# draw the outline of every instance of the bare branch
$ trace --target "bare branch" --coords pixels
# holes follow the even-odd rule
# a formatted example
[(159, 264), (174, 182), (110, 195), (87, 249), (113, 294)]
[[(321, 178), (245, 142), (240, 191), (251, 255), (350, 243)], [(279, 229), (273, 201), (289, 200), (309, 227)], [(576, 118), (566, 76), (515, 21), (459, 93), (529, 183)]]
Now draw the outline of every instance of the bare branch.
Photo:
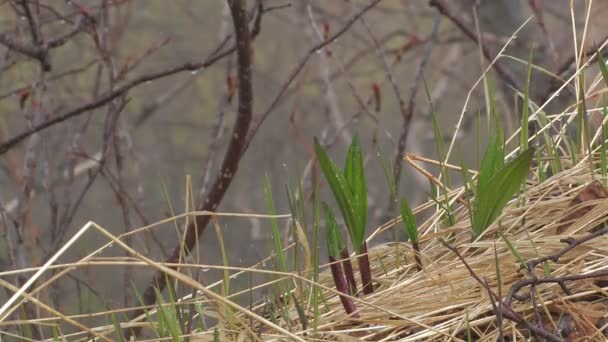
[[(266, 119), (274, 110), (281, 100), (291, 84), (302, 70), (307, 63), (311, 56), (321, 49), (330, 44), (349, 30), (352, 25), (367, 12), (376, 6), (381, 0), (373, 0), (347, 21), (345, 25), (339, 30), (322, 42), (310, 48), (306, 54), (291, 72), (267, 108), (256, 120), (248, 136), (245, 148), (246, 150), (248, 148), (256, 133)], [(2, 151), (0, 145), (0, 155)]]
[[(144, 83), (160, 79), (183, 72), (201, 71), (206, 69), (225, 57), (232, 54), (237, 48), (235, 45), (221, 52), (218, 51), (213, 53), (202, 62), (190, 62), (179, 65), (163, 70), (143, 75), (104, 95), (92, 102), (86, 104), (34, 126), (19, 134), (0, 144), (0, 156), (29, 136), (33, 134), (85, 113), (89, 111), (103, 106), (127, 92), (133, 88)], [(262, 13), (258, 11), (251, 34), (252, 39), (256, 37), (260, 30), (260, 22)]]
[[(245, 149), (246, 140), (252, 117), (253, 97), (251, 61), (251, 39), (244, 0), (228, 0), (233, 20), (236, 40), (238, 83), (238, 114), (220, 172), (217, 177), (204, 202), (200, 204), (198, 210), (205, 211), (215, 211), (222, 199), (234, 176), (237, 171), (240, 160)], [(183, 241), (183, 250), (180, 242), (174, 249), (172, 255), (167, 262), (172, 263), (178, 262), (184, 248), (188, 253), (195, 247), (199, 235), (203, 232), (212, 217), (204, 214), (204, 216), (197, 216), (196, 220), (187, 227)], [(149, 284), (142, 297), (144, 306), (153, 304), (156, 300), (156, 291), (162, 291), (166, 286), (167, 279), (164, 272), (158, 272)], [(142, 329), (138, 326), (130, 331), (131, 336), (137, 336)], [(132, 313), (131, 317), (136, 318), (143, 314), (143, 310), (139, 309)]]
[[(494, 53), (489, 49), (488, 45), (483, 36), (481, 38), (477, 35), (471, 20), (467, 15), (460, 13), (455, 7), (454, 1), (438, 0), (431, 0), (430, 5), (438, 9), (439, 12), (448, 18), (467, 36), (473, 41), (478, 44), (481, 42), (482, 52), (485, 58), (490, 61), (495, 58)], [(507, 68), (498, 60), (492, 66), (498, 75), (509, 85), (522, 92), (524, 91), (523, 83)]]

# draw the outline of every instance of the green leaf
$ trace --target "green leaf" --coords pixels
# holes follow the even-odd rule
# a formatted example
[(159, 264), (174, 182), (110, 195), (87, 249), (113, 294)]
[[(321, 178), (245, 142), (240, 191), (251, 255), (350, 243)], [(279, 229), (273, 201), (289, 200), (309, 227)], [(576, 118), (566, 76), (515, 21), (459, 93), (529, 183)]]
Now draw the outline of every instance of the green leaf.
[(418, 234), (417, 227), (414, 215), (410, 207), (405, 199), (401, 201), (401, 215), (404, 227), (410, 241), (414, 243), (418, 241)]
[[(281, 236), (276, 216), (271, 218), (271, 223), (275, 250), (277, 257), (278, 270), (282, 272), (287, 272), (287, 263), (285, 253), (283, 249), (282, 241)], [(265, 199), (269, 214), (274, 216), (276, 213), (273, 202), (271, 185), (268, 175), (266, 175), (265, 180), (264, 189)]]
[(363, 243), (367, 222), (367, 191), (362, 152), (362, 149), (358, 137), (355, 135), (348, 151), (345, 164), (344, 173), (346, 180), (349, 185), (352, 192), (353, 198), (352, 202), (356, 225), (352, 230), (351, 238), (354, 244), (359, 246)]
[(329, 256), (337, 260), (340, 259), (340, 255), (341, 251), (344, 247), (344, 243), (340, 232), (339, 231), (333, 212), (329, 206), (325, 203), (323, 203), (323, 208), (325, 213), (327, 229), (327, 242), (328, 252)]
[(598, 57), (599, 61), (598, 65), (599, 65), (603, 79), (607, 87), (608, 87), (608, 67), (606, 64), (606, 62), (603, 57), (601, 51), (598, 50), (596, 53)]
[[(488, 178), (484, 183), (478, 182), (478, 184), (475, 201), (475, 209), (473, 215), (473, 229), (476, 236), (479, 236), (501, 213), (507, 203), (518, 190), (525, 180), (533, 157), (535, 152), (534, 148), (530, 148), (521, 154), (503, 168), (493, 175), (483, 175)], [(480, 170), (479, 178), (481, 179), (482, 175)]]
[(362, 239), (357, 239), (358, 236), (355, 232), (358, 221), (355, 214), (355, 207), (353, 202), (354, 196), (349, 184), (342, 170), (329, 158), (324, 150), (320, 145), (316, 137), (314, 140), (314, 146), (318, 161), (322, 171), (330, 186), (343, 217), (355, 249), (360, 254)]
[(478, 177), (478, 185), (476, 189), (485, 188), (490, 181), (490, 180), (497, 172), (503, 168), (504, 162), (504, 140), (502, 130), (497, 128), (490, 139), (485, 153), (480, 166)]

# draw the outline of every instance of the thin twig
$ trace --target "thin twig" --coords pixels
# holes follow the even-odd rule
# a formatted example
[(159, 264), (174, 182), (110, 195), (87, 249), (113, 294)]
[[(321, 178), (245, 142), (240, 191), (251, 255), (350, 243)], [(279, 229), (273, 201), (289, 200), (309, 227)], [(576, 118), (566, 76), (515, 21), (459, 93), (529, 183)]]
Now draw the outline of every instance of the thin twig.
[[(282, 99), (285, 92), (287, 91), (291, 84), (303, 69), (312, 55), (314, 55), (317, 51), (334, 42), (338, 38), (348, 31), (352, 25), (368, 11), (375, 7), (381, 0), (373, 0), (347, 21), (342, 28), (320, 43), (310, 48), (305, 55), (291, 72), (284, 83), (280, 87), (278, 92), (270, 103), (266, 110), (256, 119), (250, 132), (245, 145), (245, 151), (247, 150), (256, 133), (267, 118), (271, 114)], [(0, 147), (0, 155), (2, 152), (1, 145)]]
[[(398, 195), (402, 166), (402, 160), (407, 147), (407, 139), (412, 118), (414, 114), (415, 101), (417, 93), (418, 86), (423, 76), (425, 67), (430, 59), (433, 44), (438, 34), (441, 20), (441, 15), (436, 15), (434, 19), (433, 26), (430, 36), (424, 47), (415, 73), (415, 77), (413, 81), (410, 85), (408, 103), (406, 109), (402, 108), (402, 120), (401, 133), (398, 141), (398, 145), (393, 166), (393, 176), (394, 188)], [(389, 212), (393, 212), (395, 203), (389, 196)]]
[[(467, 36), (474, 42), (478, 44), (481, 42), (482, 51), (485, 58), (491, 62), (494, 58), (494, 53), (490, 51), (488, 43), (484, 41), (484, 36), (478, 37), (473, 26), (471, 18), (462, 13), (457, 10), (453, 1), (439, 0), (431, 0), (430, 5), (438, 9), (439, 12), (448, 18)], [(499, 61), (496, 61), (492, 66), (498, 75), (509, 85), (522, 92), (523, 93), (524, 89), (523, 85), (515, 75)]]

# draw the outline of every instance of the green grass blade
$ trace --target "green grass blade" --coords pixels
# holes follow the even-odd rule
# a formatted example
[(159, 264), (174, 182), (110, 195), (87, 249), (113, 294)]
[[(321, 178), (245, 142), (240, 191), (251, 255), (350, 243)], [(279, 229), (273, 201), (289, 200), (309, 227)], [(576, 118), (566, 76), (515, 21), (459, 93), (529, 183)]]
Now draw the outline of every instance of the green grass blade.
[(297, 200), (299, 206), (300, 222), (305, 231), (308, 231), (307, 219), (306, 210), (305, 206), (306, 202), (303, 191), (302, 186), (302, 180), (301, 180), (297, 182)]
[[(285, 254), (283, 248), (282, 241), (276, 217), (272, 217), (271, 222), (272, 230), (273, 234), (274, 246), (277, 257), (278, 270), (282, 272), (287, 272), (287, 264)], [(264, 189), (265, 198), (267, 206), (268, 211), (270, 215), (276, 215), (276, 213), (273, 202), (272, 193), (269, 177), (266, 174)]]
[(53, 339), (55, 341), (61, 341), (65, 339), (62, 339), (62, 335), (60, 331), (59, 330), (58, 326), (54, 325), (50, 328), (52, 329)]
[(544, 182), (547, 178), (546, 171), (545, 167), (544, 167), (542, 162), (540, 150), (539, 153), (536, 153), (536, 163), (538, 166), (538, 175), (539, 181), (540, 183)]
[[(547, 152), (550, 158), (551, 171), (554, 174), (560, 173), (562, 170), (561, 162), (559, 156), (557, 147), (548, 129), (543, 130), (543, 136), (545, 141), (545, 145), (547, 149)], [(545, 112), (540, 110), (537, 115), (539, 122), (541, 127), (545, 127), (549, 125), (549, 121)], [(535, 106), (535, 110), (537, 109)]]
[(525, 267), (526, 261), (525, 263), (525, 259), (522, 256), (517, 249), (507, 237), (503, 234), (499, 232), (499, 235), (501, 238), (506, 244), (508, 248), (515, 257), (520, 265), (521, 267)]
[(470, 322), (468, 311), (469, 310), (465, 308), (465, 312), (466, 328), (467, 342), (471, 342), (473, 341), (472, 336), (472, 334)]
[(194, 306), (195, 306), (195, 310), (197, 314), (198, 320), (198, 325), (200, 329), (204, 331), (207, 330), (205, 319), (203, 304), (200, 302), (196, 302)]
[(112, 312), (111, 315), (111, 320), (115, 331), (114, 332), (116, 339), (116, 341), (123, 342), (124, 342), (124, 339), (122, 330), (120, 326), (120, 324), (114, 312)]
[[(296, 242), (300, 242), (296, 230), (297, 230), (296, 225), (299, 219), (298, 207), (297, 200), (294, 196), (289, 186), (285, 184), (285, 189), (287, 197), (287, 203), (288, 203), (291, 215), (290, 226), (289, 238)], [(292, 260), (292, 269), (299, 271), (298, 258), (299, 250), (296, 244), (296, 247), (292, 249), (292, 257), (289, 259)]]
[(573, 139), (572, 139), (567, 135), (565, 135), (564, 138), (569, 153), (573, 164), (574, 165), (578, 164), (578, 146), (577, 142)]
[(293, 302), (297, 312), (299, 320), (302, 326), (302, 330), (307, 330), (308, 328), (308, 324), (309, 324), (307, 316), (305, 313), (304, 309), (297, 298), (296, 299), (295, 293), (292, 292), (292, 296)]
[(393, 167), (387, 163), (381, 151), (377, 145), (376, 149), (376, 153), (381, 166), (383, 171), (384, 176), (386, 181), (389, 186), (389, 190), (391, 194), (393, 201), (397, 202), (397, 192), (392, 171)]
[(409, 205), (405, 199), (401, 200), (401, 215), (405, 231), (409, 238), (412, 243), (418, 242), (418, 232), (416, 223), (414, 215)]
[(218, 328), (216, 327), (214, 328), (213, 337), (213, 341), (216, 342), (221, 342), (220, 339), (220, 333)]
[[(320, 203), (318, 193), (319, 189), (318, 182), (315, 186), (314, 199), (313, 224), (313, 250), (312, 254), (313, 262), (312, 261), (313, 269), (313, 280), (314, 284), (318, 284), (319, 278), (319, 232), (320, 210)], [(320, 313), (319, 306), (319, 290), (318, 286), (314, 285), (312, 287), (313, 295), (312, 293), (313, 323), (312, 331), (313, 330), (312, 338), (316, 338), (318, 328)]]
[(598, 63), (604, 82), (608, 88), (608, 67), (606, 64), (606, 62), (603, 57), (601, 51), (598, 50), (596, 54), (597, 54), (599, 61), (599, 63)]
[(165, 305), (165, 301), (162, 296), (158, 289), (155, 289), (157, 297), (157, 309), (158, 319), (159, 333), (161, 337), (166, 337), (171, 336), (172, 340), (176, 342), (179, 342), (180, 331), (175, 312)]

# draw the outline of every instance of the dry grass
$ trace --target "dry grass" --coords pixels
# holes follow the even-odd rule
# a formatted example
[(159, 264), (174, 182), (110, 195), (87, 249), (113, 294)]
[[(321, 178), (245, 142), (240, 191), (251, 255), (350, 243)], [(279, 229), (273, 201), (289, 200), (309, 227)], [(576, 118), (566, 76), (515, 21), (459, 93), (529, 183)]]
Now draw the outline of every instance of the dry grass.
[[(214, 266), (234, 272), (255, 272), (283, 276), (294, 281), (295, 293), (305, 307), (308, 318), (308, 328), (304, 329), (294, 306), (289, 305), (289, 324), (280, 316), (269, 318), (266, 301), (249, 310), (237, 304), (235, 299), (245, 294), (235, 293), (228, 297), (218, 295), (218, 284), (205, 286), (183, 273), (177, 272), (151, 260), (125, 245), (122, 241), (94, 223), (87, 224), (71, 243), (75, 243), (92, 229), (101, 232), (112, 243), (130, 252), (133, 259), (95, 257), (101, 249), (70, 265), (53, 265), (54, 259), (36, 270), (41, 274), (52, 268), (58, 270), (58, 276), (46, 281), (33, 290), (19, 292), (25, 297), (14, 295), (15, 301), (5, 303), (0, 312), (3, 328), (23, 322), (7, 320), (8, 314), (18, 308), (24, 297), (33, 302), (47, 318), (31, 321), (43, 325), (60, 323), (80, 332), (65, 335), (66, 340), (87, 340), (89, 336), (96, 336), (98, 340), (114, 340), (114, 326), (86, 327), (78, 321), (85, 316), (65, 316), (36, 299), (41, 290), (74, 268), (107, 265), (144, 265), (166, 271), (168, 275), (197, 290), (198, 295), (193, 299), (189, 296), (181, 299), (178, 305), (186, 306), (195, 301), (205, 303), (204, 315), (218, 320), (222, 340), (253, 339), (267, 341), (293, 340), (348, 341), (358, 339), (377, 341), (406, 340), (436, 340), (440, 341), (467, 340), (467, 328), (475, 341), (495, 341), (499, 335), (499, 324), (487, 288), (474, 279), (461, 260), (441, 243), (442, 239), (456, 248), (475, 274), (486, 282), (490, 290), (504, 298), (515, 283), (530, 276), (520, 269), (518, 260), (503, 240), (495, 237), (497, 232), (502, 232), (525, 260), (553, 254), (567, 245), (559, 240), (567, 237), (580, 238), (605, 221), (608, 214), (608, 200), (599, 199), (572, 206), (574, 200), (592, 180), (588, 166), (575, 167), (540, 184), (529, 183), (524, 196), (526, 204), (514, 200), (507, 208), (501, 219), (492, 225), (483, 236), (473, 241), (466, 207), (457, 210), (458, 223), (449, 229), (435, 230), (438, 212), (421, 225), (421, 243), (424, 268), (421, 273), (416, 271), (411, 248), (407, 243), (381, 245), (370, 250), (376, 292), (370, 296), (353, 298), (359, 310), (360, 318), (356, 320), (345, 315), (326, 266), (321, 267), (319, 284), (311, 284), (310, 272), (299, 275), (260, 270), (259, 265), (249, 269)], [(546, 330), (555, 333), (567, 322), (579, 335), (602, 342), (606, 338), (595, 325), (608, 313), (607, 288), (601, 289), (596, 278), (567, 282), (573, 294), (568, 296), (557, 284), (536, 285), (536, 310), (529, 300), (513, 302), (512, 309), (529, 322), (534, 322), (534, 311), (540, 316)], [(563, 255), (557, 262), (549, 262), (552, 277), (583, 274), (601, 271), (608, 272), (608, 237), (604, 235), (587, 242)], [(311, 328), (312, 310), (304, 288), (314, 285), (322, 291), (323, 300), (316, 335)], [(513, 340), (521, 340), (530, 335), (526, 328), (503, 317), (503, 334)], [(213, 340), (214, 329), (190, 335), (197, 341)], [(123, 322), (121, 328), (139, 324), (149, 325), (143, 317), (139, 322)], [(272, 291), (275, 281), (256, 285), (257, 289), (267, 287)], [(593, 208), (583, 215), (572, 215), (584, 208)], [(451, 199), (455, 199), (462, 195), (462, 191), (453, 191)], [(113, 312), (103, 311), (91, 315), (107, 316)], [(391, 229), (393, 221), (377, 230)], [(519, 294), (529, 293), (530, 287), (524, 287)], [(182, 265), (186, 267), (210, 267), (206, 265)], [(539, 265), (537, 275), (542, 276), (543, 270)], [(149, 315), (154, 316), (155, 308), (150, 308)], [(497, 263), (500, 270), (498, 279), (496, 269)]]
[[(319, 282), (313, 282), (311, 261), (314, 249), (304, 233), (285, 250), (304, 250), (306, 271), (284, 273), (267, 270), (262, 265), (273, 257), (248, 268), (187, 263), (172, 265), (156, 262), (123, 242), (127, 235), (140, 234), (163, 224), (196, 215), (232, 216), (269, 218), (263, 215), (188, 213), (118, 236), (91, 221), (41, 267), (0, 273), (1, 278), (21, 273), (30, 275), (29, 281), (19, 289), (1, 279), (0, 284), (14, 295), (0, 307), (0, 331), (20, 331), (12, 328), (26, 323), (49, 327), (55, 325), (61, 340), (78, 341), (118, 341), (116, 325), (88, 326), (81, 322), (87, 319), (120, 315), (135, 308), (126, 308), (76, 315), (66, 315), (46, 303), (44, 292), (55, 282), (76, 269), (112, 266), (146, 267), (165, 272), (169, 277), (195, 293), (161, 306), (189, 310), (192, 319), (198, 320), (200, 315), (213, 326), (185, 333), (194, 341), (282, 341), (286, 340), (309, 341), (451, 341), (456, 340), (497, 341), (502, 333), (506, 341), (522, 341), (532, 336), (526, 321), (555, 336), (569, 327), (572, 331), (567, 340), (605, 341), (608, 315), (608, 236), (603, 234), (581, 244), (547, 264), (552, 278), (587, 275), (566, 283), (569, 294), (557, 283), (541, 283), (522, 287), (518, 295), (534, 295), (509, 303), (510, 292), (520, 281), (534, 277), (531, 273), (520, 268), (520, 261), (498, 233), (504, 235), (524, 261), (554, 255), (569, 245), (561, 239), (581, 239), (604, 225), (608, 215), (608, 199), (603, 196), (579, 197), (587, 186), (601, 177), (598, 164), (599, 152), (595, 152), (591, 168), (587, 152), (572, 166), (562, 141), (567, 126), (575, 121), (576, 113), (565, 112), (549, 117), (550, 123), (538, 131), (539, 136), (545, 130), (558, 131), (556, 142), (562, 149), (564, 171), (542, 182), (534, 178), (538, 170), (533, 170), (524, 192), (507, 206), (502, 216), (481, 236), (473, 241), (464, 188), (452, 189), (448, 200), (456, 207), (456, 225), (441, 228), (443, 210), (437, 210), (419, 227), (423, 269), (417, 272), (410, 244), (404, 243), (380, 245), (369, 250), (375, 290), (370, 296), (351, 297), (358, 309), (359, 319), (345, 315), (327, 265), (319, 266)], [(254, 273), (269, 281), (252, 284), (251, 290), (275, 293), (278, 281), (287, 280), (299, 305), (290, 299), (274, 300), (273, 305), (285, 305), (282, 309), (269, 310), (269, 301), (263, 300), (247, 308), (242, 305), (250, 290), (225, 294), (222, 281), (204, 285), (192, 276), (194, 270), (216, 268), (229, 272), (230, 278)], [(107, 243), (88, 255), (71, 263), (57, 264), (57, 260), (82, 239), (90, 238), (90, 234), (102, 235)], [(147, 308), (147, 314), (131, 321), (120, 321), (120, 329), (141, 325), (158, 332), (159, 306)], [(24, 322), (11, 320), (24, 302), (29, 300), (39, 311), (41, 318)], [(596, 97), (601, 79), (598, 75), (584, 93), (588, 101)], [(111, 246), (127, 252), (131, 257), (100, 257)], [(563, 84), (578, 84), (576, 80), (585, 69), (586, 63), (579, 57), (576, 64), (578, 72)], [(367, 240), (371, 245), (378, 234), (399, 224), (397, 220), (376, 229)], [(314, 324), (313, 289), (319, 290), (318, 319)], [(409, 155), (408, 161), (435, 165), (439, 162)], [(415, 212), (437, 209), (432, 201), (415, 208)], [(535, 275), (542, 279), (546, 270), (540, 265), (533, 270)], [(201, 311), (192, 312), (194, 304), (204, 304)], [(546, 103), (529, 117), (534, 119)], [(152, 340), (176, 340), (169, 336)], [(434, 177), (418, 167), (427, 177)], [(456, 249), (458, 254), (448, 248), (446, 244)], [(595, 134), (592, 141), (598, 141), (599, 135)], [(518, 139), (517, 131), (510, 139)], [(512, 317), (521, 319), (518, 325)], [(453, 141), (447, 154), (452, 153)]]
[[(503, 298), (515, 283), (529, 276), (521, 270), (517, 259), (502, 239), (491, 238), (499, 231), (503, 233), (525, 260), (553, 254), (567, 246), (559, 240), (569, 237), (576, 239), (587, 235), (591, 230), (604, 222), (608, 213), (608, 200), (589, 201), (574, 207), (571, 202), (591, 180), (588, 169), (581, 167), (572, 169), (540, 184), (529, 184), (526, 194), (527, 204), (519, 207), (515, 200), (505, 211), (504, 215), (479, 239), (472, 241), (470, 223), (464, 209), (460, 210), (458, 224), (448, 229), (434, 232), (432, 223), (436, 217), (432, 217), (422, 226), (425, 231), (422, 238), (424, 271), (416, 272), (411, 246), (405, 243), (378, 246), (369, 252), (377, 287), (375, 294), (362, 298), (353, 298), (359, 309), (360, 319), (353, 319), (346, 316), (333, 288), (333, 281), (327, 272), (322, 275), (320, 281), (329, 309), (321, 315), (316, 339), (312, 339), (312, 329), (303, 330), (296, 314), (292, 315), (291, 330), (307, 340), (339, 340), (348, 341), (355, 338), (374, 341), (413, 340), (466, 340), (467, 324), (475, 341), (495, 341), (499, 335), (498, 321), (487, 289), (473, 277), (459, 258), (440, 243), (441, 238), (456, 247), (476, 275), (485, 281), (494, 293), (502, 293)], [(558, 332), (567, 320), (579, 335), (602, 342), (606, 338), (595, 325), (608, 311), (607, 288), (600, 288), (596, 278), (569, 282), (572, 295), (567, 296), (557, 284), (536, 285), (537, 310), (547, 331)], [(604, 235), (594, 239), (568, 252), (556, 262), (549, 262), (552, 278), (603, 271), (608, 275), (608, 237)], [(531, 335), (525, 328), (503, 318), (504, 336), (516, 340), (522, 340)], [(522, 302), (514, 301), (511, 308), (529, 322), (534, 322), (534, 306), (527, 300)], [(262, 340), (281, 340), (285, 337), (263, 324), (256, 323), (253, 329), (259, 332)], [(592, 210), (576, 220), (566, 220), (584, 206), (593, 206)], [(232, 339), (239, 335), (239, 326), (230, 324), (234, 328)], [(569, 227), (561, 233), (557, 233), (566, 223)], [(543, 270), (539, 265), (537, 275), (542, 276)], [(500, 280), (497, 276), (496, 263), (500, 270)], [(519, 294), (525, 294), (529, 287), (525, 287)], [(203, 341), (206, 334), (197, 335)], [(287, 329), (286, 321), (280, 324)], [(379, 229), (391, 228), (390, 224)]]

